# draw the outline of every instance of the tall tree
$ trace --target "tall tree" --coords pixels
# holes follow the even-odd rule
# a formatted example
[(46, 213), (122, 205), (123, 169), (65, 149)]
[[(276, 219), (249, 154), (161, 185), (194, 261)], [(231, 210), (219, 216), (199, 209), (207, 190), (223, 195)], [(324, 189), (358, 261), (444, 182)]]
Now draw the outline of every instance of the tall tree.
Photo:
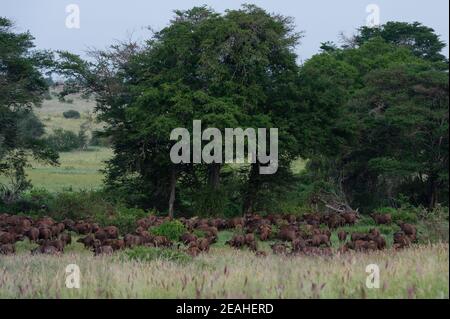
[[(440, 197), (445, 203), (448, 190), (448, 93), (448, 65), (446, 61), (417, 53), (425, 50), (420, 42), (416, 47), (413, 41), (407, 41), (408, 45), (390, 38), (386, 40), (380, 36), (367, 36), (369, 32), (379, 33), (386, 28), (368, 30), (364, 29), (360, 46), (328, 49), (304, 64), (303, 69), (314, 68), (322, 60), (329, 60), (330, 64), (321, 72), (335, 72), (339, 69), (332, 65), (340, 64), (353, 71), (346, 76), (349, 85), (343, 87), (346, 97), (339, 105), (341, 111), (340, 116), (336, 117), (336, 126), (348, 127), (349, 138), (338, 144), (329, 143), (336, 152), (333, 156), (322, 154), (313, 158), (311, 166), (318, 175), (333, 179), (335, 186), (341, 189), (351, 203), (364, 209), (371, 209), (381, 205), (392, 204), (404, 193), (413, 204), (422, 204), (432, 208)], [(337, 91), (331, 86), (324, 90), (325, 95), (313, 96), (313, 103), (320, 103), (329, 91)], [(311, 87), (313, 92), (318, 92), (313, 88), (319, 83), (312, 81), (304, 87)], [(397, 23), (388, 23), (386, 29), (391, 30)], [(336, 100), (325, 101), (329, 105), (334, 108)], [(423, 27), (428, 33), (430, 29)]]
[[(177, 11), (170, 25), (155, 34), (140, 51), (132, 55), (125, 64), (107, 63), (119, 67), (112, 71), (114, 87), (119, 89), (111, 100), (104, 89), (94, 87), (105, 82), (99, 74), (101, 63), (90, 64), (68, 54), (64, 54), (61, 66), (76, 70), (75, 74), (84, 74), (80, 81), (95, 91), (101, 92), (100, 115), (109, 125), (108, 132), (112, 135), (115, 154), (108, 168), (108, 181), (112, 184), (121, 181), (123, 186), (133, 180), (141, 191), (144, 184), (152, 203), (161, 209), (162, 200), (170, 201), (169, 207), (174, 207), (176, 184), (180, 183), (198, 191), (212, 191), (205, 197), (218, 199), (210, 202), (219, 202), (223, 163), (173, 164), (168, 156), (170, 148), (175, 142), (169, 139), (171, 130), (177, 127), (187, 128), (192, 135), (192, 120), (201, 120), (203, 129), (215, 127), (219, 129), (223, 137), (225, 128), (279, 128), (280, 166), (289, 167), (289, 162), (305, 150), (302, 137), (309, 121), (314, 115), (298, 117), (303, 112), (316, 112), (311, 108), (303, 109), (298, 97), (299, 71), (294, 50), (301, 35), (294, 32), (294, 26), (291, 19), (276, 15), (271, 15), (256, 6), (249, 5), (237, 10), (231, 10), (221, 15), (205, 7), (199, 7), (184, 11)], [(283, 178), (274, 176), (256, 178), (255, 172), (249, 172), (243, 191), (247, 200), (245, 210), (251, 209), (259, 196), (257, 190)], [(261, 165), (258, 158), (253, 171)], [(212, 207), (211, 212), (218, 208)]]
[(47, 147), (41, 138), (44, 133), (43, 125), (33, 113), (33, 107), (39, 105), (48, 89), (47, 83), (41, 71), (51, 66), (51, 54), (44, 52), (32, 51), (33, 45), (33, 37), (28, 33), (14, 33), (12, 23), (8, 19), (0, 17), (0, 174), (7, 174), (12, 178), (13, 189), (7, 190), (9, 200), (13, 200), (18, 194), (30, 185), (26, 179), (24, 170), (30, 156), (43, 161), (55, 164), (58, 158), (57, 154)]
[(374, 38), (379, 37), (388, 43), (409, 48), (415, 55), (421, 58), (432, 61), (447, 61), (446, 57), (442, 54), (442, 50), (446, 45), (435, 32), (432, 28), (425, 26), (418, 22), (409, 23), (405, 22), (398, 22), (392, 21), (378, 27), (370, 27), (364, 26), (358, 29), (358, 34), (355, 36), (354, 41), (359, 46)]

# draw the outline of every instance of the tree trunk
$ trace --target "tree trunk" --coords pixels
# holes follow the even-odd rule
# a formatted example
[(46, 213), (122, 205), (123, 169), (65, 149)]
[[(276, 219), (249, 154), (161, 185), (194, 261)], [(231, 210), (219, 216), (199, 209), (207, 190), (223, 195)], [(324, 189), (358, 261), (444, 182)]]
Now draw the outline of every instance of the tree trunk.
[(256, 163), (251, 165), (251, 166), (246, 192), (244, 198), (243, 210), (243, 214), (250, 213), (252, 213), (254, 210), (257, 194), (257, 192), (259, 188), (259, 181), (260, 177), (259, 172), (259, 164), (258, 162)]
[(170, 189), (169, 204), (169, 208), (168, 215), (171, 220), (174, 216), (174, 207), (176, 191), (176, 173), (175, 168), (172, 168), (171, 170), (170, 183)]
[(435, 207), (438, 201), (438, 187), (436, 179), (434, 176), (430, 176), (429, 184), (428, 205), (429, 210), (433, 210)]
[(215, 163), (211, 164), (210, 164), (208, 168), (208, 182), (211, 189), (218, 189), (220, 185), (220, 174), (221, 164)]

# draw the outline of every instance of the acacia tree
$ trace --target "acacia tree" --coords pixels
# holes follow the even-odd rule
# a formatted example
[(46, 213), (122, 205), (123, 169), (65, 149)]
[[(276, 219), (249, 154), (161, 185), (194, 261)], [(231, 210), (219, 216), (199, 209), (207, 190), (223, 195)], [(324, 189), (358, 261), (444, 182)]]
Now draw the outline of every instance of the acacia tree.
[[(67, 53), (61, 55), (60, 68), (66, 70), (66, 75), (74, 78), (76, 83), (97, 93), (100, 116), (108, 125), (107, 133), (111, 135), (115, 154), (108, 167), (108, 183), (122, 189), (128, 185), (147, 193), (150, 202), (161, 210), (163, 202), (169, 200), (169, 214), (173, 213), (176, 183), (198, 190), (213, 190), (206, 197), (211, 199), (214, 194), (220, 198), (220, 182), (222, 163), (201, 164), (174, 164), (170, 162), (169, 151), (174, 142), (169, 139), (171, 130), (177, 127), (188, 128), (192, 134), (192, 120), (202, 120), (202, 128), (215, 127), (223, 133), (225, 127), (260, 128), (278, 127), (280, 131), (280, 156), (287, 164), (300, 152), (296, 137), (293, 133), (300, 132), (293, 116), (298, 109), (296, 90), (298, 83), (298, 68), (293, 50), (299, 38), (293, 31), (292, 20), (283, 17), (268, 14), (263, 10), (254, 6), (245, 6), (240, 10), (227, 11), (223, 16), (204, 7), (200, 7), (185, 11), (177, 11), (169, 26), (156, 33), (140, 50), (128, 56), (125, 63), (114, 63), (113, 55), (106, 53), (100, 54), (107, 59), (89, 63)], [(249, 173), (249, 187), (255, 189), (254, 174)], [(105, 72), (113, 77), (104, 76)]]
[(33, 45), (33, 37), (28, 33), (14, 33), (12, 24), (8, 19), (0, 17), (0, 174), (10, 175), (13, 188), (6, 191), (3, 200), (14, 200), (18, 194), (31, 185), (26, 179), (24, 168), (28, 163), (28, 159), (30, 155), (36, 159), (53, 164), (57, 163), (57, 154), (47, 147), (41, 138), (44, 133), (44, 127), (37, 117), (33, 114), (33, 107), (40, 105), (44, 95), (48, 90), (47, 83), (42, 74), (42, 70), (52, 65), (51, 53), (32, 51)]

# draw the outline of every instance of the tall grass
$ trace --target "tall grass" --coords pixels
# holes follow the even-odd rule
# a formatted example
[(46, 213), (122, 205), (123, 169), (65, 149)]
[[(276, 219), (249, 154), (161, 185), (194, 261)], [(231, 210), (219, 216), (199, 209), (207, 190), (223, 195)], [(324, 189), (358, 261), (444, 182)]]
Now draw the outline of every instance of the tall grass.
[[(329, 257), (285, 257), (270, 255), (264, 258), (257, 257), (250, 252), (233, 250), (229, 248), (213, 248), (211, 252), (200, 256), (188, 263), (178, 263), (163, 259), (158, 259), (147, 262), (126, 260), (119, 255), (106, 257), (95, 257), (85, 253), (71, 252), (59, 257), (49, 256), (32, 256), (28, 254), (0, 257), (0, 298), (449, 298), (449, 248), (447, 243), (412, 247), (401, 251), (390, 250), (368, 254), (354, 253)], [(81, 289), (69, 289), (65, 287), (65, 266), (76, 263), (81, 269)], [(365, 271), (367, 264), (377, 264), (380, 269), (380, 289), (368, 289), (365, 285), (367, 273)]]

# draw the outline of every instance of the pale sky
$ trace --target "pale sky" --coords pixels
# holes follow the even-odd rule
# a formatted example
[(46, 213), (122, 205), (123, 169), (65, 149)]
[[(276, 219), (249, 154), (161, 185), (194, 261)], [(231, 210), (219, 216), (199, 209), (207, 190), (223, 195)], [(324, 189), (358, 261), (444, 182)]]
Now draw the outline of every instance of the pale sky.
[[(36, 39), (35, 43), (39, 49), (67, 50), (82, 55), (89, 48), (104, 48), (118, 40), (128, 39), (132, 33), (134, 39), (143, 40), (151, 36), (146, 26), (158, 30), (167, 25), (172, 17), (174, 9), (185, 9), (205, 4), (220, 12), (229, 9), (237, 8), (243, 3), (253, 3), (271, 12), (293, 17), (298, 31), (304, 31), (305, 36), (297, 50), (299, 60), (303, 61), (318, 52), (321, 42), (330, 41), (338, 42), (340, 32), (351, 36), (357, 27), (365, 25), (367, 16), (366, 7), (371, 4), (375, 4), (380, 8), (380, 23), (394, 20), (408, 22), (418, 21), (434, 29), (447, 44), (449, 37), (449, 0), (443, 0), (333, 0), (255, 0), (251, 1), (229, 0), (162, 0), (156, 1), (146, 0), (0, 0), (0, 15), (15, 21), (17, 31), (29, 30)], [(70, 4), (77, 4), (80, 10), (80, 29), (68, 29), (65, 24), (67, 14), (65, 7)], [(448, 57), (448, 46), (443, 52)]]

